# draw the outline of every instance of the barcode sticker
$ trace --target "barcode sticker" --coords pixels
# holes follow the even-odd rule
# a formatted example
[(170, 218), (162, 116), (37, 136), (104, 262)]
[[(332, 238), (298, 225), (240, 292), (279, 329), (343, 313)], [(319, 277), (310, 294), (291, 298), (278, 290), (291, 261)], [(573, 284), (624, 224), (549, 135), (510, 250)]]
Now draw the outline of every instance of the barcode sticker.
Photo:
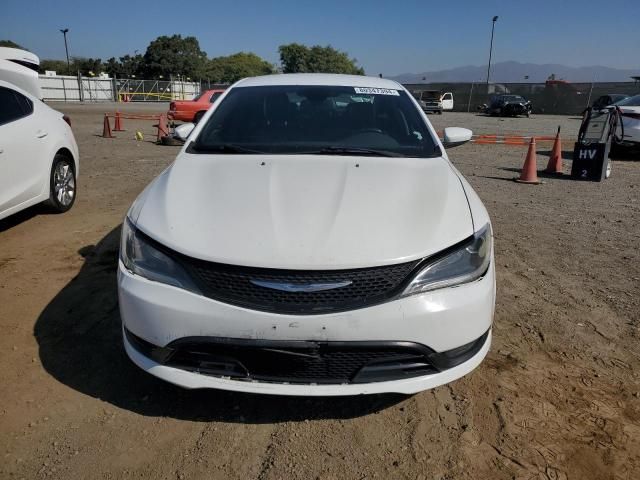
[(354, 87), (356, 93), (361, 94), (387, 95), (399, 96), (399, 91), (392, 89), (380, 88), (362, 87)]

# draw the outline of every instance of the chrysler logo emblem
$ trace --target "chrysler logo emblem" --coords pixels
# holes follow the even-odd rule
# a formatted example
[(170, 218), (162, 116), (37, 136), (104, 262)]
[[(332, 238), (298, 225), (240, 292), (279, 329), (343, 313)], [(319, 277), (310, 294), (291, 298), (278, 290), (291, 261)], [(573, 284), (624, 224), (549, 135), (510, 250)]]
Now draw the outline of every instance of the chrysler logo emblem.
[(282, 282), (250, 279), (250, 282), (255, 285), (260, 287), (289, 292), (299, 293), (298, 292), (308, 293), (324, 291), (345, 287), (352, 284), (351, 280), (337, 282), (325, 283), (311, 283), (301, 284)]

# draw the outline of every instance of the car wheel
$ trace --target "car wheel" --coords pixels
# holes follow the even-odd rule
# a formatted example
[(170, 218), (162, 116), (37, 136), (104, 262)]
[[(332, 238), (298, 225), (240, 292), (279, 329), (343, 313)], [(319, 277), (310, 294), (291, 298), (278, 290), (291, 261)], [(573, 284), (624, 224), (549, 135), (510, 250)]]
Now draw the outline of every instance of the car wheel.
[(73, 206), (76, 196), (76, 180), (75, 167), (73, 161), (66, 156), (57, 153), (54, 159), (50, 175), (50, 194), (49, 198), (45, 203), (50, 209), (57, 213), (62, 213), (67, 211)]
[(206, 112), (204, 111), (200, 111), (196, 113), (194, 117), (194, 122), (195, 124), (199, 123), (199, 122), (202, 118)]

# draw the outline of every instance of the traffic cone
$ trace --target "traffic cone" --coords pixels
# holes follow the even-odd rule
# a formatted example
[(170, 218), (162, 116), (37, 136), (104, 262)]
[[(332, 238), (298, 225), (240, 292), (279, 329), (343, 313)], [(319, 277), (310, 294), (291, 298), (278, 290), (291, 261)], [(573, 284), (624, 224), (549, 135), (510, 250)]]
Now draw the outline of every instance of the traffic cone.
[(102, 137), (105, 138), (115, 138), (112, 134), (108, 114), (105, 113), (104, 118), (103, 128), (103, 132)]
[(158, 119), (157, 132), (157, 142), (160, 143), (162, 138), (168, 135), (169, 135), (169, 130), (167, 122), (167, 118), (165, 114), (161, 114)]
[(520, 183), (537, 184), (541, 183), (538, 178), (537, 173), (536, 148), (536, 144), (535, 137), (532, 137), (529, 146), (527, 154), (521, 173), (520, 177), (514, 180)]
[(550, 174), (563, 174), (562, 155), (562, 149), (560, 135), (560, 126), (559, 126), (547, 167), (543, 172)]
[(121, 115), (119, 111), (116, 111), (115, 116), (115, 122), (113, 131), (125, 131), (125, 130), (122, 126), (121, 119)]

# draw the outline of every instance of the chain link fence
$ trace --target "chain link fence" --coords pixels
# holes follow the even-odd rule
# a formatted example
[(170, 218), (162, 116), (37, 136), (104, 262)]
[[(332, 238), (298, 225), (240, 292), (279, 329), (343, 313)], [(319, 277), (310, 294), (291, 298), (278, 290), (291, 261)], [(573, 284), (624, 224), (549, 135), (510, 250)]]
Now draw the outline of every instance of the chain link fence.
[(569, 83), (561, 81), (549, 81), (545, 83), (489, 83), (447, 83), (407, 84), (403, 85), (415, 95), (419, 96), (421, 92), (431, 90), (454, 93), (454, 111), (477, 111), (479, 106), (489, 102), (492, 96), (505, 93), (509, 94), (520, 95), (532, 102), (533, 113), (579, 115), (600, 96), (608, 94), (625, 94), (630, 96), (640, 94), (640, 83), (636, 82)]
[[(506, 93), (520, 95), (532, 102), (533, 113), (578, 115), (599, 97), (606, 94), (620, 94), (635, 95), (640, 94), (640, 82), (630, 82), (570, 83), (559, 81), (550, 81), (543, 83), (449, 83), (405, 84), (406, 88), (419, 98), (422, 91), (434, 90), (454, 93), (454, 111), (475, 112), (481, 104), (488, 103), (493, 95)], [(97, 102), (104, 101), (139, 102), (166, 102), (174, 100), (191, 100), (203, 90), (228, 88), (228, 84), (220, 84), (207, 81), (189, 82), (178, 80), (162, 80), (99, 78), (76, 76), (50, 76), (40, 75), (40, 81), (44, 100)]]

